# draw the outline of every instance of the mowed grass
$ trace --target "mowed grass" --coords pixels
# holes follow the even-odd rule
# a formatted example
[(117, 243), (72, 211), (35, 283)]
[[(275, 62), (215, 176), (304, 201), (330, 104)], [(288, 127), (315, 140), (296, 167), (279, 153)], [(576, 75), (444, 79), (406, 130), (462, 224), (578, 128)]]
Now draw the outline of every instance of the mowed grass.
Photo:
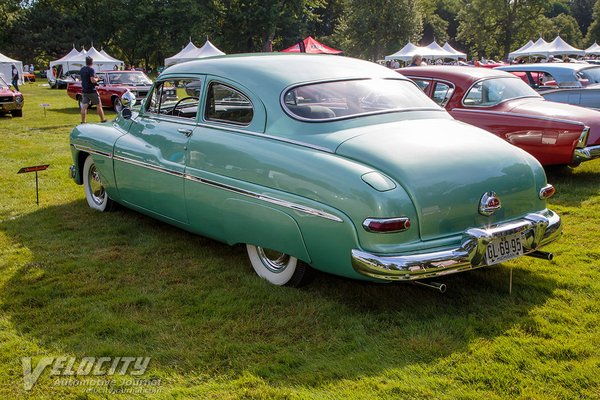
[[(82, 189), (68, 178), (67, 169), (71, 162), (67, 135), (80, 119), (75, 104), (63, 90), (52, 90), (37, 83), (23, 86), (26, 102), (23, 118), (0, 117), (0, 398), (188, 398), (429, 399), (553, 399), (600, 398), (600, 160), (583, 165), (572, 172), (549, 172), (549, 179), (559, 190), (549, 205), (564, 217), (564, 237), (547, 249), (556, 255), (552, 263), (526, 257), (494, 267), (446, 277), (448, 292), (443, 294), (406, 284), (381, 285), (356, 282), (321, 274), (312, 285), (299, 290), (272, 286), (256, 277), (241, 246), (231, 247), (190, 234), (123, 208), (102, 215), (87, 208)], [(161, 379), (158, 394), (110, 394), (87, 391), (88, 387), (58, 387), (48, 368), (31, 391), (24, 390), (21, 358), (46, 356), (95, 357), (143, 356), (152, 358), (144, 379)], [(34, 174), (16, 175), (21, 166), (51, 164), (47, 171), (40, 173), (40, 205), (36, 206)], [(111, 389), (125, 388), (124, 377), (116, 377)], [(513, 292), (509, 294), (509, 271), (513, 270)], [(45, 117), (40, 103), (50, 103)], [(94, 111), (87, 121), (99, 120)]]

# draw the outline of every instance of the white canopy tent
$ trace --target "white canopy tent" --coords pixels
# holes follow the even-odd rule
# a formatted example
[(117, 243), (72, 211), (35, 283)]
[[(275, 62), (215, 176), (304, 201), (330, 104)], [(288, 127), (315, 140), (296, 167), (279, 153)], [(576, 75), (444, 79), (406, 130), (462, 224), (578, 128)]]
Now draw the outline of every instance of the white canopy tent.
[(452, 47), (447, 41), (442, 48), (443, 49), (459, 57), (457, 58), (462, 58), (466, 59), (468, 54), (460, 52)]
[(553, 41), (548, 44), (547, 48), (548, 56), (563, 55), (581, 55), (581, 56), (585, 55), (585, 51), (574, 47), (567, 43), (558, 35)]
[(444, 49), (435, 41), (427, 46), (416, 46), (409, 42), (399, 51), (391, 55), (385, 56), (385, 60), (395, 60), (410, 61), (414, 55), (420, 55), (424, 58), (431, 59), (442, 59), (440, 58), (458, 59), (460, 56)]
[(182, 59), (187, 59), (188, 53), (189, 53), (194, 50), (195, 50), (199, 49), (194, 45), (192, 41), (190, 39), (190, 41), (181, 51), (174, 55), (170, 57), (165, 59), (165, 66), (168, 66), (183, 62)]
[(529, 40), (525, 45), (518, 49), (514, 51), (509, 53), (509, 59), (513, 59), (519, 57), (527, 55), (525, 54), (526, 50), (533, 46), (534, 44), (533, 40)]
[(409, 41), (404, 47), (397, 52), (391, 55), (385, 56), (385, 61), (394, 60), (410, 61), (415, 54), (421, 54), (417, 51), (421, 48), (416, 46)]
[(585, 50), (586, 55), (600, 55), (600, 45), (598, 45), (595, 41), (591, 46), (586, 49)]
[(54, 77), (54, 70), (61, 74), (67, 71), (77, 71), (85, 65), (85, 58), (88, 56), (92, 57), (94, 61), (94, 66), (97, 71), (113, 70), (123, 66), (124, 62), (108, 55), (105, 51), (99, 52), (93, 46), (88, 50), (82, 49), (82, 51), (78, 51), (74, 48), (65, 56), (57, 60), (50, 62), (50, 68), (49, 73)]
[(190, 41), (188, 45), (181, 51), (175, 55), (171, 57), (165, 59), (165, 66), (168, 66), (188, 61), (214, 56), (225, 55), (225, 53), (220, 50), (216, 47), (207, 39), (205, 43), (202, 47), (198, 48)]
[(522, 48), (510, 54), (516, 57), (521, 56), (539, 56), (546, 57), (560, 55), (585, 55), (585, 51), (574, 47), (565, 42), (559, 35), (551, 42), (546, 42), (543, 38), (539, 38), (534, 44), (524, 49)]
[(19, 84), (23, 84), (23, 65), (22, 61), (15, 60), (0, 53), (0, 74), (2, 74), (6, 81), (6, 83), (10, 85), (12, 80), (12, 65), (15, 65), (19, 74)]

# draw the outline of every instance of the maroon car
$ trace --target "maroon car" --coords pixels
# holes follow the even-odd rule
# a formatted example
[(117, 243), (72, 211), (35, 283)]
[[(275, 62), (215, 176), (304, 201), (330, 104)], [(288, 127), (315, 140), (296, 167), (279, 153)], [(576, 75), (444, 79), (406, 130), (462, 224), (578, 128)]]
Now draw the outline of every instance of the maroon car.
[[(132, 92), (138, 101), (144, 99), (150, 89), (152, 82), (148, 76), (143, 71), (105, 71), (95, 73), (100, 79), (97, 91), (101, 99), (103, 106), (112, 106), (117, 113), (122, 109), (121, 96), (127, 91)], [(67, 87), (67, 92), (70, 97), (76, 100), (80, 103), (82, 98), (81, 93), (81, 82), (70, 82)]]
[(586, 108), (547, 101), (516, 76), (502, 71), (489, 69), (452, 66), (403, 68), (397, 71), (413, 80), (426, 94), (443, 107), (456, 119), (479, 127), (489, 131), (532, 154), (544, 165), (577, 165), (582, 162), (600, 157), (600, 112)]
[(23, 112), (24, 98), (22, 94), (15, 90), (10, 88), (10, 86), (3, 78), (2, 74), (0, 74), (0, 114), (10, 114), (14, 117), (23, 117)]

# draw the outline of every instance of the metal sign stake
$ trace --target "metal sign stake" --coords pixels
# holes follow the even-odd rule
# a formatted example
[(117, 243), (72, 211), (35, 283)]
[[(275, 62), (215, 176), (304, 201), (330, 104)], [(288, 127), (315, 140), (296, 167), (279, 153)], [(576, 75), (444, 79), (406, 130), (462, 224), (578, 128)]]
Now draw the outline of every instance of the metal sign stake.
[(39, 207), (39, 192), (38, 175), (38, 171), (42, 171), (47, 169), (49, 166), (49, 164), (45, 165), (42, 165), (26, 167), (21, 168), (17, 173), (18, 174), (24, 173), (35, 172), (36, 194), (36, 203)]

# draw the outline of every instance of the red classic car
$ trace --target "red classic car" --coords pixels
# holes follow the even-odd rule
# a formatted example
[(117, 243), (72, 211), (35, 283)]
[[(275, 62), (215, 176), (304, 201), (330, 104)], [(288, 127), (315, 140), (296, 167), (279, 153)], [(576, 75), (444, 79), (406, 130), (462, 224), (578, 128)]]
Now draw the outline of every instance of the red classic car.
[[(130, 91), (135, 95), (137, 100), (140, 101), (145, 98), (152, 84), (152, 80), (142, 71), (107, 71), (95, 73), (100, 79), (97, 87), (97, 91), (101, 99), (103, 106), (112, 106), (116, 112), (120, 112), (122, 108), (121, 97), (126, 91)], [(67, 92), (70, 97), (78, 101), (80, 107), (81, 105), (81, 82), (70, 82), (67, 87)]]
[(21, 93), (13, 89), (11, 89), (9, 84), (4, 79), (2, 74), (0, 74), (0, 114), (6, 114), (10, 113), (14, 117), (22, 117), (23, 113), (24, 98)]
[(476, 68), (452, 66), (403, 68), (397, 71), (413, 80), (422, 90), (456, 119), (487, 130), (530, 153), (544, 165), (577, 165), (582, 162), (600, 157), (600, 112), (586, 108), (566, 104), (547, 101), (519, 78), (506, 72), (484, 68)]

